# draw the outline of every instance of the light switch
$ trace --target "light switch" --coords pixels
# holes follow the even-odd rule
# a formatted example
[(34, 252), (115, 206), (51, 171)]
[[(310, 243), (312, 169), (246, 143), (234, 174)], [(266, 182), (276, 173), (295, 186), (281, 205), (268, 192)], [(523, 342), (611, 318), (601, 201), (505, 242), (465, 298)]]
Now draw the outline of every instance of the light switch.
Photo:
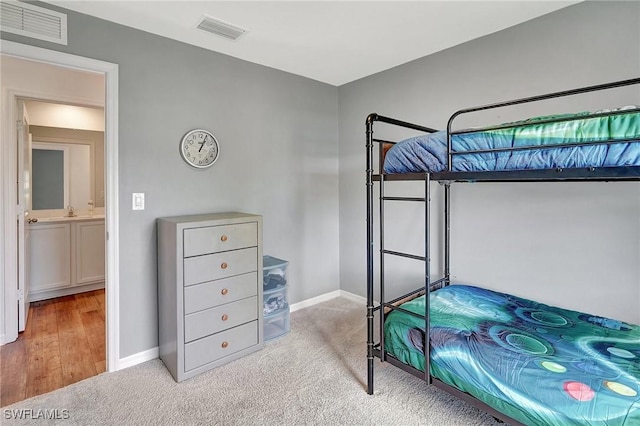
[(132, 209), (135, 210), (144, 210), (144, 193), (133, 193), (132, 202)]

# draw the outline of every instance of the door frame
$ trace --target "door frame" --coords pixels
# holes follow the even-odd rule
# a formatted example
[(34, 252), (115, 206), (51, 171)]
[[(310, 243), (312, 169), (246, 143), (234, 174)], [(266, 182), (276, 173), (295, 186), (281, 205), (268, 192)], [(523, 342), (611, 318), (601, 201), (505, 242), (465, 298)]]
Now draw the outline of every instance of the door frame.
[[(104, 74), (105, 78), (105, 208), (106, 248), (105, 288), (106, 294), (106, 321), (107, 371), (117, 371), (119, 367), (119, 239), (118, 168), (118, 65), (107, 62), (4, 40), (0, 40), (0, 50), (3, 54), (29, 60), (34, 60), (61, 67)], [(4, 308), (4, 330), (0, 330), (0, 344), (14, 341), (18, 335), (17, 289), (15, 285), (17, 274), (17, 231), (16, 226), (17, 204), (8, 200), (17, 200), (17, 189), (15, 184), (17, 143), (14, 137), (16, 131), (15, 104), (17, 97), (48, 100), (45, 94), (10, 90), (3, 98), (2, 109), (10, 114), (10, 125), (4, 127), (2, 136), (5, 142), (0, 145), (0, 178), (2, 182), (3, 195), (0, 199), (0, 238), (4, 243), (2, 247), (3, 254), (0, 258), (0, 269), (4, 270), (4, 274), (0, 276), (0, 303)], [(78, 103), (77, 99), (58, 99), (49, 99), (64, 103)], [(86, 101), (79, 103), (92, 104)]]

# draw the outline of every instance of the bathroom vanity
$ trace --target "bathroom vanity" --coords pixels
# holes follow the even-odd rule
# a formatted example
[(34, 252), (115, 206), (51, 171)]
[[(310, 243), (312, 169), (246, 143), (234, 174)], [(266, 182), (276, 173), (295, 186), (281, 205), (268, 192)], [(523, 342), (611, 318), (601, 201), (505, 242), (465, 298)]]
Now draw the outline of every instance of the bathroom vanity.
[(39, 218), (37, 222), (29, 224), (27, 247), (28, 251), (28, 261), (29, 301), (36, 301), (104, 288), (105, 284), (105, 228), (103, 215), (88, 216)]

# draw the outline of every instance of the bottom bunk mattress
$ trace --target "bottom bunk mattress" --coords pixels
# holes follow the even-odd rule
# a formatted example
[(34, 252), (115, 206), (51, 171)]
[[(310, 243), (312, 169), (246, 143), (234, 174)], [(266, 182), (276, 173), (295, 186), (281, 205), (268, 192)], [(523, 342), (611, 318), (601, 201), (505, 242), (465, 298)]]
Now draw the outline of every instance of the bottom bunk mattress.
[[(550, 306), (506, 294), (467, 285), (452, 285), (432, 292), (430, 298), (431, 375), (467, 393), (516, 420), (528, 425), (640, 425), (640, 327), (619, 321)], [(394, 309), (387, 315), (384, 328), (385, 350), (404, 363), (424, 372), (424, 319)], [(425, 311), (425, 296), (402, 304), (403, 309), (423, 315)]]

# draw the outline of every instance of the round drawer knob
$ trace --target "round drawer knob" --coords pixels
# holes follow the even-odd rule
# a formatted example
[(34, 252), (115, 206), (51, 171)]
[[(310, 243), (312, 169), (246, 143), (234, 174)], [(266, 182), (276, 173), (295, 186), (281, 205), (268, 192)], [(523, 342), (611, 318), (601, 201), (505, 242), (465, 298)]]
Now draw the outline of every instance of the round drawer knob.
[(227, 314), (223, 314), (222, 318), (221, 316), (222, 321), (226, 321), (228, 320), (228, 316)]
[(222, 235), (220, 239), (221, 239), (222, 242), (226, 242), (228, 239), (229, 238), (225, 235)]
[(228, 289), (224, 288), (221, 290), (221, 294), (223, 295), (227, 295), (228, 293)]
[(221, 347), (223, 348), (227, 348), (228, 346), (228, 342), (224, 341), (223, 343), (222, 341)]
[(227, 269), (228, 265), (226, 262), (223, 262), (221, 265), (221, 269)]

